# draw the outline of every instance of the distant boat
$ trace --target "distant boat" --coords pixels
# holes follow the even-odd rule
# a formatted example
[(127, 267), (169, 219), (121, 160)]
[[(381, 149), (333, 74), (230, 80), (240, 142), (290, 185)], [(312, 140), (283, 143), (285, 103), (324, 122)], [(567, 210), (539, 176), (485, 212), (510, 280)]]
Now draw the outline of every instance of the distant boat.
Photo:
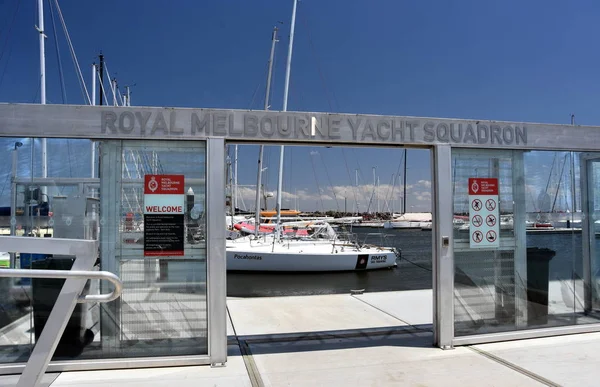
[(399, 215), (394, 213), (393, 219), (389, 221), (384, 222), (383, 227), (389, 229), (393, 228), (408, 229), (416, 229), (431, 228), (432, 224), (432, 215), (429, 211), (425, 213), (406, 213)]

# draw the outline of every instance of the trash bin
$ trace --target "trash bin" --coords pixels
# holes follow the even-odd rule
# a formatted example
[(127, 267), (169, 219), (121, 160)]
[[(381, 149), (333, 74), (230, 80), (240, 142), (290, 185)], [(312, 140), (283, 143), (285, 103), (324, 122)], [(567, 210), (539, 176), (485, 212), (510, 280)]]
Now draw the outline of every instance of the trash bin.
[(542, 248), (535, 247), (531, 248), (527, 248), (527, 290), (528, 310), (527, 314), (528, 325), (543, 325), (548, 323), (548, 301), (549, 279), (549, 263), (556, 253), (555, 251), (547, 248)]
[[(49, 256), (45, 254), (40, 254), (20, 253), (19, 255), (20, 269), (30, 269), (33, 262), (44, 259)], [(18, 285), (27, 286), (31, 285), (31, 278), (22, 278), (18, 280)]]
[[(83, 348), (93, 340), (93, 332), (90, 330), (86, 330), (86, 314), (88, 309), (85, 303), (77, 303), (61, 337), (54, 354), (55, 356), (64, 357), (73, 357), (81, 354)], [(64, 284), (66, 279), (33, 278), (32, 281), (32, 301), (35, 339), (38, 340)], [(58, 258), (54, 257), (32, 262), (32, 269), (55, 270), (71, 270), (75, 258)], [(88, 280), (82, 293), (87, 294), (91, 283)]]

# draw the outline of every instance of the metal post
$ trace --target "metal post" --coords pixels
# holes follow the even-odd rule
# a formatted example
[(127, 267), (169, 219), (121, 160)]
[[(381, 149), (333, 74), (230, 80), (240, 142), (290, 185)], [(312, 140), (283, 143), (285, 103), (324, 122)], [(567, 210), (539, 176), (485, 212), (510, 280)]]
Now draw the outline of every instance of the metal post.
[(131, 97), (130, 99), (131, 94), (130, 90), (130, 86), (126, 86), (126, 96), (127, 104), (126, 102), (125, 106), (132, 106), (130, 105), (130, 101)]
[(221, 138), (208, 139), (206, 152), (207, 160), (210, 160), (210, 167), (206, 171), (206, 220), (207, 234), (206, 238), (207, 260), (207, 279), (209, 343), (209, 352), (211, 365), (224, 364), (227, 360), (227, 345), (226, 278), (225, 233), (226, 227), (224, 214), (225, 206), (225, 177), (222, 172), (225, 168), (225, 141)]
[(238, 146), (237, 143), (234, 147), (234, 172), (233, 193), (233, 210), (232, 215), (236, 215), (235, 214), (238, 207), (238, 202), (237, 198), (238, 194), (237, 192), (238, 176)]
[[(358, 197), (355, 193), (355, 212), (357, 216), (359, 212), (358, 201)], [(358, 169), (355, 169), (355, 189), (358, 190)]]
[(406, 190), (407, 170), (407, 164), (406, 166), (407, 158), (407, 150), (405, 147), (404, 152), (404, 163), (403, 168), (404, 166), (403, 181), (403, 198), (402, 213), (406, 213), (406, 199), (407, 201), (406, 194)]
[(113, 78), (113, 80), (111, 80), (111, 88), (113, 99), (113, 106), (118, 106), (118, 104), (116, 94), (117, 83), (116, 78)]
[[(37, 386), (40, 382), (47, 368), (53, 354), (68, 322), (67, 316), (71, 315), (77, 303), (78, 298), (86, 283), (87, 279), (68, 278), (65, 282), (52, 310), (48, 318), (47, 323), (40, 336), (29, 358), (26, 366), (16, 386), (21, 387)], [(77, 251), (75, 260), (72, 267), (72, 271), (92, 271), (96, 258), (97, 246), (96, 242), (92, 242), (83, 247), (76, 246), (72, 250)], [(52, 240), (45, 238), (41, 240), (46, 243)]]
[(92, 106), (95, 106), (96, 104), (96, 76), (97, 72), (96, 65), (94, 62), (92, 65), (92, 97), (91, 102)]
[(98, 69), (100, 79), (99, 98), (99, 105), (101, 106), (103, 105), (104, 93), (104, 89), (103, 85), (104, 85), (103, 81), (104, 77), (104, 57), (102, 53), (100, 53), (99, 56), (99, 71)]
[[(45, 67), (45, 40), (46, 36), (44, 33), (44, 11), (43, 0), (38, 0), (38, 15), (39, 17), (37, 29), (39, 33), (40, 64), (40, 103), (44, 106), (46, 103), (46, 90)], [(47, 178), (47, 138), (41, 138), (41, 148), (42, 158), (41, 163), (42, 173), (42, 177)], [(42, 192), (47, 193), (44, 186)]]
[[(10, 233), (11, 236), (16, 236), (16, 219), (17, 186), (16, 182), (17, 176), (18, 154), (17, 149), (23, 144), (20, 142), (16, 142), (13, 150), (12, 157), (11, 187), (11, 210)], [(10, 252), (10, 259), (9, 268), (16, 268), (16, 252)], [(15, 221), (12, 221), (13, 218)]]
[[(576, 220), (575, 219), (574, 217), (575, 215), (577, 206), (576, 203), (575, 172), (575, 161), (573, 156), (573, 152), (570, 152), (571, 166), (571, 174), (572, 200), (573, 204), (572, 211), (573, 217), (572, 221)], [(575, 127), (575, 115), (571, 113), (571, 125)]]
[[(376, 167), (372, 167), (373, 177), (373, 192), (375, 195), (376, 191)], [(375, 205), (372, 206), (375, 208)], [(375, 211), (373, 212), (376, 212), (376, 208)], [(372, 204), (372, 201), (371, 202)]]
[(452, 221), (453, 213), (453, 199), (451, 193), (452, 182), (451, 159), (451, 148), (447, 145), (438, 145), (433, 148), (432, 155), (432, 175), (433, 179), (432, 190), (433, 194), (432, 229), (433, 255), (432, 259), (433, 265), (433, 312), (434, 344), (441, 348), (448, 349), (453, 348), (454, 330), (454, 272), (453, 227)]
[(528, 319), (527, 282), (527, 251), (526, 228), (526, 200), (525, 177), (524, 155), (522, 151), (513, 151), (512, 164), (512, 168), (513, 206), (513, 226), (515, 242), (514, 247), (514, 308), (510, 308), (514, 313), (514, 319), (517, 329), (522, 329), (526, 327)]
[[(256, 193), (256, 202), (255, 225), (255, 236), (258, 236), (259, 232), (260, 218), (260, 197), (262, 174), (262, 163), (264, 151), (264, 146), (260, 145), (259, 149), (258, 166), (257, 186)], [(272, 35), (272, 41), (269, 61), (269, 65), (265, 98), (264, 105), (264, 110), (269, 110), (269, 99), (271, 86), (272, 70), (274, 59), (276, 41), (278, 43), (277, 36), (278, 27), (274, 27)], [(236, 147), (236, 185), (237, 183), (237, 145)]]
[[(283, 111), (287, 111), (288, 96), (289, 88), (289, 83), (291, 68), (291, 63), (292, 55), (295, 24), (297, 0), (293, 0), (293, 4), (292, 17), (290, 29), (290, 35), (287, 60), (284, 90)], [(277, 206), (277, 224), (278, 230), (281, 220), (281, 213), (282, 191), (283, 176), (284, 154), (284, 146), (280, 146), (279, 170), (278, 183)]]
[[(91, 172), (90, 176), (93, 178), (95, 177), (96, 161), (95, 163), (96, 157), (96, 143), (92, 140), (90, 145), (91, 151), (90, 155), (91, 159)], [(97, 64), (93, 63), (92, 68), (92, 97), (91, 101), (93, 106), (97, 105), (96, 104), (96, 82), (97, 70), (96, 65)]]

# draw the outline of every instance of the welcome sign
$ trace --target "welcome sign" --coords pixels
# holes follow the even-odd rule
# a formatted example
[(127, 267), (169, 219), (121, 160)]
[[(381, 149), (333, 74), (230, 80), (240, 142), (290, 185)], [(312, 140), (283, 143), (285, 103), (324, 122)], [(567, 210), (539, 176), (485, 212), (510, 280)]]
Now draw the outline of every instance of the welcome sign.
[(184, 256), (184, 203), (185, 199), (184, 190), (184, 175), (145, 175), (144, 180), (144, 256)]

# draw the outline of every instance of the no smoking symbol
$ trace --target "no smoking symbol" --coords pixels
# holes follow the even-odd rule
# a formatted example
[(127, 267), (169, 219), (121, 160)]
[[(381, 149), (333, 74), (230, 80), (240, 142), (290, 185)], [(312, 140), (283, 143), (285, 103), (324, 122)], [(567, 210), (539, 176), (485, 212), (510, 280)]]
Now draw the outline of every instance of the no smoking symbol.
[(492, 211), (496, 208), (496, 202), (492, 199), (488, 199), (485, 205), (487, 210)]
[(489, 227), (493, 227), (496, 223), (496, 217), (493, 215), (488, 215), (486, 218), (486, 223)]
[(479, 215), (475, 215), (472, 220), (474, 226), (477, 227), (481, 226), (483, 222), (483, 220), (481, 216)]
[(479, 243), (482, 241), (483, 237), (483, 235), (481, 231), (475, 231), (472, 236), (474, 242)]
[(475, 211), (479, 211), (482, 207), (482, 202), (478, 199), (474, 199), (472, 203), (472, 207)]
[(494, 242), (496, 239), (496, 232), (492, 230), (491, 230), (486, 233), (486, 238), (488, 242)]

